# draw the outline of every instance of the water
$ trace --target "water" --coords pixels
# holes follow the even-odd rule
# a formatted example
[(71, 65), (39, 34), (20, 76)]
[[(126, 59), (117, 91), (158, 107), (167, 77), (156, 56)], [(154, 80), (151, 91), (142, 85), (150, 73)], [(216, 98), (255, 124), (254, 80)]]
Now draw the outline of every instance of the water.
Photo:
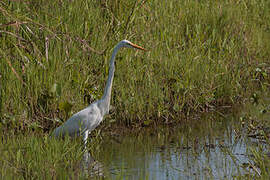
[(99, 153), (95, 155), (95, 159), (102, 163), (106, 170), (106, 176), (112, 179), (203, 179), (231, 179), (236, 176), (242, 175), (253, 170), (243, 166), (244, 164), (249, 163), (249, 149), (253, 143), (243, 133), (240, 126), (239, 121), (235, 121), (235, 117), (231, 115), (227, 117), (219, 117), (213, 114), (209, 116), (199, 119), (184, 123), (178, 127), (169, 128), (159, 127), (152, 129), (144, 128), (144, 130), (133, 135), (117, 136), (113, 136), (106, 138), (100, 146)]

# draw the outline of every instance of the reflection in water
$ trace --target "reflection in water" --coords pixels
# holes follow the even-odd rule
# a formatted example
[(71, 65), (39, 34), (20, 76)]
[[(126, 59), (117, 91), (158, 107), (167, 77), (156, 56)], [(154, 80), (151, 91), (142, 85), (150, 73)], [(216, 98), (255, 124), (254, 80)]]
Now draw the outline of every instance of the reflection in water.
[(129, 137), (126, 136), (119, 139), (120, 143), (116, 142), (111, 139), (104, 140), (102, 147), (97, 157), (104, 165), (110, 169), (110, 178), (115, 179), (121, 178), (128, 179), (191, 179), (222, 179), (226, 178), (230, 179), (237, 175), (242, 174), (249, 170), (241, 167), (243, 164), (248, 162), (247, 154), (249, 154), (247, 146), (251, 143), (246, 138), (242, 136), (237, 124), (230, 120), (234, 117), (223, 119), (208, 117), (209, 121), (205, 119), (201, 121), (201, 126), (199, 120), (195, 124), (190, 123), (185, 126), (177, 128), (157, 128), (156, 131), (142, 132), (136, 135)]
[(81, 163), (81, 168), (85, 175), (85, 176), (92, 177), (104, 177), (104, 169), (102, 164), (94, 159), (94, 158), (91, 157), (90, 153), (86, 152), (84, 152), (83, 157), (83, 159)]
[[(242, 155), (246, 151), (246, 147), (239, 143), (232, 141), (236, 145), (232, 145), (229, 141), (221, 142), (225, 145), (220, 145), (219, 140), (210, 140), (210, 143), (207, 138), (206, 142), (191, 145), (191, 149), (186, 148), (182, 148), (180, 144), (180, 148), (174, 147), (174, 144), (172, 144), (166, 148), (166, 149), (153, 154), (152, 158), (150, 161), (149, 172), (150, 177), (158, 177), (178, 179), (179, 177), (184, 178), (199, 177), (206, 178), (215, 178), (222, 179), (233, 175), (238, 172), (237, 168), (239, 163), (244, 162), (247, 160), (244, 156), (238, 156), (233, 152), (237, 152)], [(233, 151), (228, 154), (228, 148), (229, 148)], [(234, 159), (230, 158), (230, 153), (232, 153)]]

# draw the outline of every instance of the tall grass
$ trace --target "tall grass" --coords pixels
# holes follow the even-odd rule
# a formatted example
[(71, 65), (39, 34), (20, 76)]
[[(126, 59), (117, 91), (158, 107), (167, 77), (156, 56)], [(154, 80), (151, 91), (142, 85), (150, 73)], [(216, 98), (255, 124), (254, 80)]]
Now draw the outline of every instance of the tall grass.
[(131, 50), (122, 50), (117, 58), (115, 78), (113, 88), (112, 111), (109, 118), (117, 123), (130, 125), (142, 123), (149, 119), (153, 121), (165, 122), (178, 115), (188, 115), (193, 112), (198, 112), (243, 102), (245, 98), (250, 96), (255, 91), (269, 89), (270, 15), (270, 2), (266, 0), (256, 1), (190, 1), (127, 1), (115, 0), (95, 1), (91, 0), (61, 1), (44, 0), (38, 1), (0, 1), (0, 59), (0, 81), (1, 85), (0, 96), (1, 128), (6, 129), (12, 129), (39, 128), (46, 131), (57, 125), (59, 121), (63, 121), (73, 113), (83, 108), (89, 103), (101, 97), (108, 72), (108, 61), (113, 47), (119, 40), (128, 39), (150, 50), (145, 53), (138, 53)]
[(53, 139), (49, 139), (47, 136), (42, 138), (38, 136), (24, 136), (20, 135), (15, 138), (7, 136), (3, 138), (0, 144), (0, 148), (1, 158), (0, 163), (1, 169), (0, 178), (3, 179), (71, 179), (75, 179), (80, 177), (84, 177), (84, 175), (81, 171), (81, 161), (83, 154), (83, 150), (80, 141), (73, 141), (71, 142), (68, 138), (64, 141), (60, 141)]

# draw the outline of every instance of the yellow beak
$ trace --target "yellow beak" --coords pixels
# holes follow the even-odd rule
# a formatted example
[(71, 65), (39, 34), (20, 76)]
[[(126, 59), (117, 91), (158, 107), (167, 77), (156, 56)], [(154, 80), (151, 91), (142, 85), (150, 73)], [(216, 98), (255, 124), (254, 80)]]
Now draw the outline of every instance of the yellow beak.
[(147, 50), (142, 47), (138, 45), (131, 43), (130, 44), (131, 46), (137, 49), (143, 50), (145, 51)]

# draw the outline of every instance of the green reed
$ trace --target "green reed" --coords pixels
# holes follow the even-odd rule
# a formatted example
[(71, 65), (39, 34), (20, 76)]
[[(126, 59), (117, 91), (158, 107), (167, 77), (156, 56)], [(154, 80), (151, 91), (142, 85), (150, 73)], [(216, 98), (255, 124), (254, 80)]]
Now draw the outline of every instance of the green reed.
[(206, 1), (202, 2), (192, 1), (123, 1), (119, 0), (115, 1), (81, 1), (35, 1), (31, 1), (1, 1), (0, 6), (0, 36), (0, 86), (0, 115), (2, 128), (19, 130), (31, 128), (48, 131), (65, 120), (71, 115), (102, 96), (108, 72), (108, 61), (113, 47), (119, 40), (128, 39), (145, 47), (148, 51), (144, 53), (126, 49), (121, 51), (117, 57), (115, 77), (113, 86), (112, 111), (108, 119), (119, 124), (129, 125), (150, 124), (155, 121), (161, 123), (179, 115), (188, 115), (194, 112), (203, 112), (210, 109), (220, 108), (242, 102), (256, 91), (269, 89), (269, 56), (270, 48), (269, 41), (270, 37), (269, 28), (270, 18), (269, 2), (265, 0), (259, 1)]

